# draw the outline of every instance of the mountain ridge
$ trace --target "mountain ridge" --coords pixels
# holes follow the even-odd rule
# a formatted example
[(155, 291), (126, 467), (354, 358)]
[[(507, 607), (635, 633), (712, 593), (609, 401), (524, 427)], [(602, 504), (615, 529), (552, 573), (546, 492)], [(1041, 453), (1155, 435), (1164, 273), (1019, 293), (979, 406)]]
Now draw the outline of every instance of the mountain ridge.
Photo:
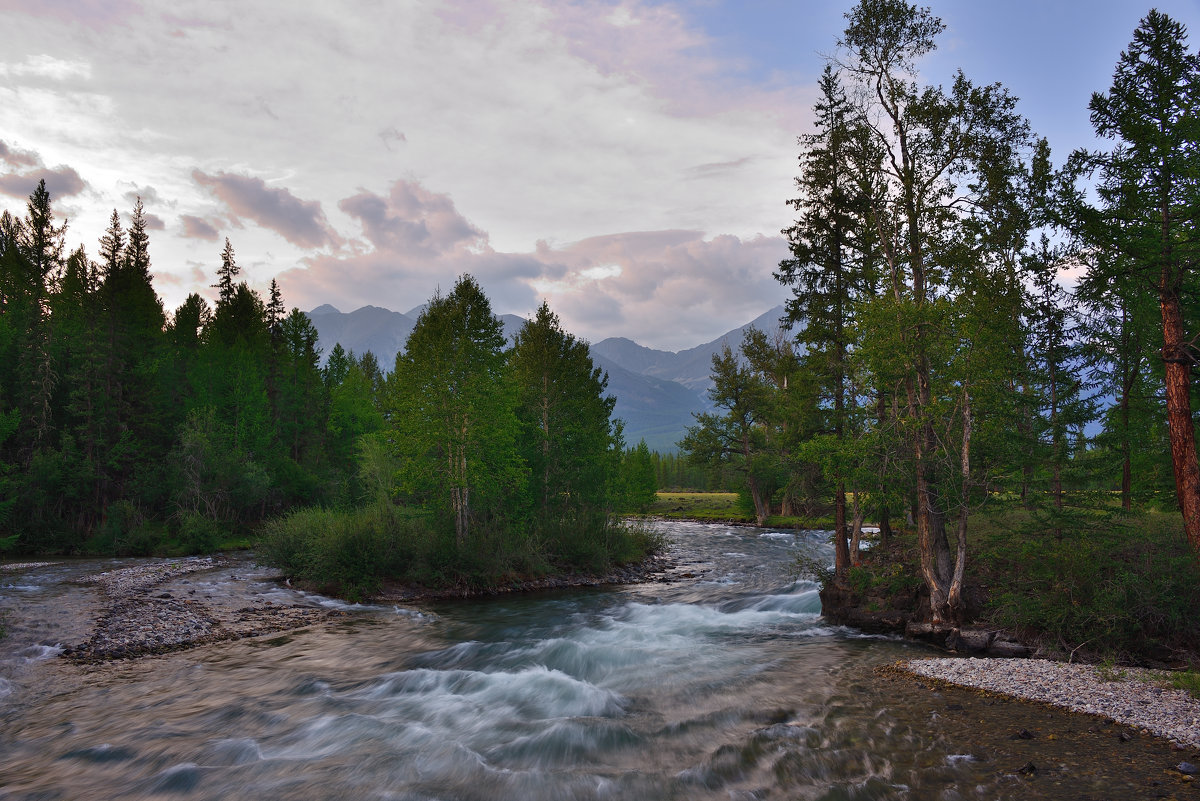
[[(713, 354), (719, 353), (726, 344), (735, 350), (740, 344), (746, 330), (753, 326), (771, 334), (778, 329), (784, 308), (779, 305), (747, 323), (708, 342), (676, 352), (652, 349), (625, 337), (611, 337), (589, 346), (594, 364), (608, 374), (608, 391), (616, 400), (614, 415), (624, 421), (625, 440), (630, 446), (644, 439), (652, 451), (673, 452), (693, 421), (695, 414), (712, 409), (707, 393), (712, 386), (710, 371)], [(402, 313), (368, 305), (347, 314), (326, 303), (307, 313), (319, 335), (318, 346), (326, 357), (336, 343), (357, 354), (372, 350), (383, 369), (390, 372), (423, 307)], [(510, 342), (526, 320), (516, 314), (498, 315), (504, 327), (504, 335)]]

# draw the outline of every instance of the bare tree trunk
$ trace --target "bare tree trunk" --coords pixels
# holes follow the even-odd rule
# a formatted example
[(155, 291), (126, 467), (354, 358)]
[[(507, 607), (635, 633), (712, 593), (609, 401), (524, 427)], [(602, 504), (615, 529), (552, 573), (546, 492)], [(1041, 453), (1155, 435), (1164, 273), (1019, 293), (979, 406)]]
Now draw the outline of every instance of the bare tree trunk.
[(1166, 401), (1171, 453), (1179, 508), (1182, 514), (1185, 534), (1196, 555), (1200, 559), (1200, 465), (1197, 460), (1196, 439), (1190, 404), (1190, 374), (1195, 361), (1190, 352), (1185, 337), (1179, 299), (1175, 292), (1162, 293), (1160, 302), (1163, 320), (1164, 336), (1163, 357), (1165, 364)]
[(961, 620), (963, 612), (962, 591), (965, 569), (970, 494), (970, 448), (972, 432), (972, 421), (969, 389), (965, 381), (962, 390), (962, 418), (963, 426), (961, 456), (961, 497), (957, 533), (957, 545), (953, 575), (948, 594), (948, 605), (957, 622)]
[(834, 534), (835, 556), (835, 580), (840, 584), (845, 584), (850, 564), (850, 555), (847, 540), (845, 489), (844, 483), (839, 482), (835, 489), (835, 529)]
[(861, 539), (863, 520), (863, 510), (860, 504), (858, 492), (856, 488), (852, 493), (852, 522), (849, 548), (851, 564), (856, 567), (861, 565)]

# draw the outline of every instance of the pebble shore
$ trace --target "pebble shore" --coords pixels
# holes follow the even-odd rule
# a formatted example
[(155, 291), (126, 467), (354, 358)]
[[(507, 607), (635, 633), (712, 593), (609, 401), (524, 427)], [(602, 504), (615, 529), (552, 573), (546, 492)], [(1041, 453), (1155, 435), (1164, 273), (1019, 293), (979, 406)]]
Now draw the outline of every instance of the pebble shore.
[(1142, 729), (1182, 746), (1200, 749), (1200, 702), (1185, 691), (1166, 687), (1160, 673), (1134, 668), (1119, 668), (1108, 677), (1096, 666), (1019, 658), (936, 658), (912, 660), (895, 665), (899, 669), (914, 675), (1097, 716)]
[(188, 588), (187, 582), (171, 584), (182, 577), (227, 567), (220, 557), (194, 557), (111, 570), (83, 578), (78, 583), (96, 585), (107, 602), (104, 611), (95, 622), (92, 634), (88, 641), (64, 647), (62, 656), (73, 661), (91, 663), (119, 659), (127, 659), (282, 631), (320, 622), (343, 613), (306, 606), (278, 604), (268, 601), (232, 608), (209, 595), (196, 597), (197, 590)]

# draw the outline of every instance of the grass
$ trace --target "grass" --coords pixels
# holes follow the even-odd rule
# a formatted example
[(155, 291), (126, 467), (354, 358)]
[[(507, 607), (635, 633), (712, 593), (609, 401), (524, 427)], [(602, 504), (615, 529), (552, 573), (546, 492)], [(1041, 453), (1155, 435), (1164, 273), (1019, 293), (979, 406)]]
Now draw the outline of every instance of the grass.
[(1200, 699), (1200, 671), (1189, 670), (1167, 674), (1167, 679), (1174, 688), (1186, 690), (1194, 698)]
[(737, 493), (715, 492), (658, 492), (656, 500), (649, 509), (649, 515), (670, 519), (679, 519), (713, 521), (728, 521), (754, 523), (753, 516), (747, 516), (740, 506)]
[(1193, 612), (1200, 604), (1200, 569), (1184, 538), (1179, 515), (1153, 511), (1123, 517), (1096, 509), (1060, 537), (1039, 527), (1038, 521), (1022, 509), (1008, 508), (973, 517), (972, 574), (987, 592), (987, 618), (1006, 627), (1035, 635), (1046, 648), (1091, 659), (1110, 658), (1121, 662), (1150, 660), (1169, 663), (1196, 658), (1195, 643), (1200, 642), (1200, 625)]
[[(647, 514), (665, 519), (690, 520), (709, 522), (731, 522), (741, 524), (754, 525), (756, 521), (754, 514), (746, 508), (747, 502), (737, 492), (659, 491)], [(796, 529), (817, 529), (832, 528), (832, 518), (827, 516), (809, 517), (771, 515), (765, 522), (766, 527)]]

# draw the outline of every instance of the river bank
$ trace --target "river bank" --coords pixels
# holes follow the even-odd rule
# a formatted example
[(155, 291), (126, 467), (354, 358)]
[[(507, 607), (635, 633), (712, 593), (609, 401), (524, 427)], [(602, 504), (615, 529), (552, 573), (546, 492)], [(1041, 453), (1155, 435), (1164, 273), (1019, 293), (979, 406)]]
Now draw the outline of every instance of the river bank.
[[(97, 589), (99, 610), (94, 616), (86, 639), (61, 645), (61, 656), (77, 663), (89, 663), (136, 658), (297, 629), (347, 616), (342, 609), (278, 602), (257, 593), (224, 595), (208, 591), (204, 579), (216, 573), (234, 571), (226, 580), (239, 582), (239, 570), (249, 572), (252, 562), (225, 554), (161, 560), (86, 575), (74, 583)], [(654, 555), (636, 564), (621, 566), (599, 575), (574, 573), (506, 584), (485, 591), (469, 588), (431, 588), (390, 582), (371, 600), (378, 604), (406, 604), (587, 587), (610, 586), (673, 580), (676, 564), (665, 555)], [(13, 575), (56, 563), (43, 561), (0, 565), (0, 574)], [(291, 586), (281, 575), (274, 581)]]
[[(1200, 761), (1200, 754), (1126, 725), (883, 668), (933, 653), (923, 645), (834, 626), (821, 616), (816, 585), (788, 573), (798, 554), (827, 563), (831, 550), (823, 537), (764, 529), (673, 523), (658, 526), (672, 540), (669, 580), (580, 591), (510, 592), (495, 598), (352, 606), (290, 587), (244, 553), (213, 561), (160, 560), (67, 562), (0, 576), (0, 609), (10, 618), (10, 636), (0, 643), (0, 795), (17, 801), (54, 797), (241, 799), (284, 797), (315, 801), (335, 796), (608, 801), (663, 798), (727, 801), (731, 798), (985, 798), (997, 801), (1128, 800), (1199, 797), (1177, 766)], [(288, 634), (246, 638), (142, 659), (110, 659), (86, 666), (58, 657), (59, 643), (88, 642), (111, 601), (112, 596), (201, 603), (215, 616), (244, 606), (299, 605), (348, 613)]]
[[(1106, 669), (1095, 666), (1036, 659), (959, 657), (910, 660), (895, 664), (894, 669), (914, 676), (1002, 695), (1028, 702), (1040, 703), (1134, 727), (1184, 748), (1200, 749), (1200, 701), (1184, 690), (1170, 687), (1161, 673), (1137, 668)], [(1188, 773), (1197, 773), (1194, 766)]]

